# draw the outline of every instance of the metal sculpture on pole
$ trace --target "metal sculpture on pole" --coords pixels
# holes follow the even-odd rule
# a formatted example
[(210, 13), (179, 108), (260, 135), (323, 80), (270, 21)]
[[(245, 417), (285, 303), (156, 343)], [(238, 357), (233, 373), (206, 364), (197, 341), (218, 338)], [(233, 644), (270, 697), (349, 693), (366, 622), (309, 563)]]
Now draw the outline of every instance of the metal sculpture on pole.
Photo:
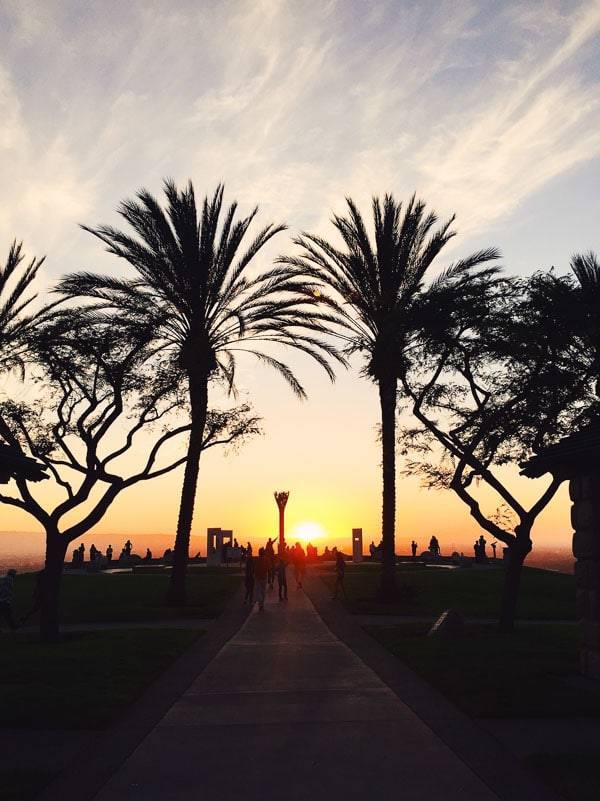
[(285, 548), (285, 526), (284, 521), (285, 509), (289, 496), (289, 491), (283, 491), (279, 492), (275, 491), (274, 496), (276, 502), (279, 510), (279, 539), (278, 552), (283, 555)]

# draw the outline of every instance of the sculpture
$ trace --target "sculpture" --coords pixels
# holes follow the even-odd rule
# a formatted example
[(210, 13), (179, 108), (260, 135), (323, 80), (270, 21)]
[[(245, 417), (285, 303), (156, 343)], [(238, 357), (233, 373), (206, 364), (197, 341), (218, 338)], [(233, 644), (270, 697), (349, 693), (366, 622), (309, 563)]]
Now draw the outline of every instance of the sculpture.
[(289, 491), (283, 491), (279, 492), (275, 491), (274, 496), (276, 502), (279, 510), (279, 541), (278, 550), (280, 554), (284, 553), (285, 547), (285, 532), (284, 519), (285, 509), (289, 496)]

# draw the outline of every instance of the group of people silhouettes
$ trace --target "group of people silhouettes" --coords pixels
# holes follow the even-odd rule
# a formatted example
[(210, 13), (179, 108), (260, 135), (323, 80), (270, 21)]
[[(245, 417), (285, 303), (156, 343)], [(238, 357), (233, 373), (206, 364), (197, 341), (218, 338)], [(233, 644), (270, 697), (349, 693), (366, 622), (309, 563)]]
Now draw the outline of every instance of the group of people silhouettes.
[[(109, 565), (113, 560), (114, 551), (111, 544), (108, 545), (105, 554), (92, 543), (89, 550), (89, 563), (92, 564), (101, 561)], [(83, 542), (72, 552), (72, 565), (75, 567), (82, 567), (85, 562), (85, 546)], [(129, 558), (132, 553), (132, 542), (128, 539), (125, 543), (120, 554), (120, 559)], [(147, 548), (146, 560), (152, 559), (152, 552)]]
[[(249, 542), (245, 549), (244, 564), (245, 595), (244, 604), (258, 603), (259, 612), (263, 612), (267, 593), (273, 591), (277, 582), (279, 602), (286, 602), (288, 598), (287, 568), (291, 565), (297, 591), (302, 589), (307, 567), (307, 553), (298, 541), (292, 548), (286, 545), (283, 550), (275, 551), (275, 540), (269, 538), (264, 547), (260, 547), (257, 556), (253, 556), (252, 546)], [(343, 554), (334, 548), (330, 553), (335, 556), (335, 581), (333, 598), (337, 599), (341, 593), (346, 596), (344, 581), (345, 575), (345, 560)]]
[[(475, 562), (480, 564), (485, 563), (489, 560), (486, 551), (487, 542), (482, 534), (474, 544), (474, 548)], [(493, 552), (493, 559), (496, 560), (496, 552), (497, 544), (495, 541), (490, 544)]]
[(300, 543), (296, 543), (292, 548), (286, 546), (276, 554), (275, 549), (275, 540), (270, 537), (264, 547), (259, 548), (257, 557), (253, 556), (252, 547), (249, 542), (246, 548), (244, 561), (245, 565), (244, 575), (246, 592), (244, 602), (252, 604), (258, 603), (259, 611), (263, 612), (267, 591), (274, 591), (275, 581), (277, 581), (279, 602), (284, 602), (288, 600), (287, 568), (291, 563), (297, 590), (301, 589), (306, 570), (306, 554)]

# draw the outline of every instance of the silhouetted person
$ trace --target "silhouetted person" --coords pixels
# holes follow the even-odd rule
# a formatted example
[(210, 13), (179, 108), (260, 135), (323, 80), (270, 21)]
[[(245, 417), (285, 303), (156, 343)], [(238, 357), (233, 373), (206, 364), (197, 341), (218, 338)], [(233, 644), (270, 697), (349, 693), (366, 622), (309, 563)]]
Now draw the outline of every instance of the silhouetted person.
[(95, 560), (97, 554), (97, 550), (95, 544), (92, 543), (89, 553), (89, 559), (91, 563)]
[(268, 561), (268, 573), (267, 578), (269, 590), (273, 590), (275, 577), (275, 560), (274, 541), (269, 537), (264, 549), (265, 555)]
[(491, 547), (493, 552), (493, 559), (496, 560), (496, 554), (497, 542), (495, 541), (491, 543)]
[(294, 548), (293, 560), (294, 566), (294, 574), (296, 582), (296, 589), (302, 589), (302, 583), (306, 569), (306, 559), (305, 554), (299, 542), (297, 542)]
[(487, 542), (482, 534), (478, 540), (479, 546), (479, 557), (481, 562), (483, 563), (487, 562), (486, 546)]
[(224, 542), (221, 547), (221, 557), (222, 563), (224, 563), (226, 567), (228, 566), (229, 552), (229, 544), (226, 542)]
[(148, 562), (152, 560), (153, 556), (151, 551), (148, 547), (146, 553), (145, 557), (145, 561)]
[(345, 561), (343, 556), (344, 555), (338, 552), (336, 556), (335, 573), (335, 580), (333, 600), (337, 599), (340, 591), (342, 591), (345, 599), (346, 595), (344, 580), (345, 576)]
[(440, 548), (439, 543), (436, 536), (434, 534), (430, 540), (429, 549), (432, 556), (436, 558), (440, 556)]
[(239, 548), (239, 545), (237, 539), (234, 539), (234, 548), (237, 549)]
[(248, 603), (252, 604), (253, 602), (254, 587), (255, 583), (254, 568), (254, 560), (251, 555), (246, 557), (244, 578), (246, 593), (245, 591), (244, 604)]
[(163, 556), (163, 562), (166, 564), (171, 562), (172, 558), (172, 550), (171, 548), (167, 548), (164, 553)]
[(415, 558), (417, 554), (418, 543), (412, 539), (411, 546), (412, 557)]
[(41, 569), (37, 574), (32, 593), (32, 607), (27, 613), (20, 618), (20, 623), (23, 624), (31, 617), (41, 609), (43, 599), (45, 576), (45, 569)]
[(113, 550), (112, 545), (109, 544), (106, 551), (106, 557), (109, 565), (112, 561), (113, 553)]
[(13, 617), (13, 612), (12, 607), (14, 595), (14, 584), (16, 573), (15, 569), (9, 569), (5, 577), (0, 582), (0, 621), (4, 620), (13, 633), (17, 627)]
[(479, 554), (480, 548), (479, 541), (476, 540), (474, 544), (474, 548), (475, 560), (478, 564), (480, 560), (480, 558)]
[(85, 559), (85, 547), (84, 543), (81, 543), (79, 547), (80, 560), (80, 564), (84, 564), (83, 563)]
[(125, 544), (124, 549), (123, 548), (125, 557), (130, 557), (132, 549), (132, 542), (128, 539)]
[(287, 563), (282, 553), (278, 558), (276, 566), (276, 572), (278, 584), (279, 601), (288, 601), (288, 596), (287, 577), (286, 575)]
[(252, 546), (250, 542), (247, 543), (246, 554), (249, 558), (250, 557), (252, 556), (253, 552)]
[(255, 561), (254, 567), (255, 593), (255, 599), (258, 603), (260, 612), (264, 611), (265, 596), (269, 564), (264, 548), (259, 548), (258, 557)]

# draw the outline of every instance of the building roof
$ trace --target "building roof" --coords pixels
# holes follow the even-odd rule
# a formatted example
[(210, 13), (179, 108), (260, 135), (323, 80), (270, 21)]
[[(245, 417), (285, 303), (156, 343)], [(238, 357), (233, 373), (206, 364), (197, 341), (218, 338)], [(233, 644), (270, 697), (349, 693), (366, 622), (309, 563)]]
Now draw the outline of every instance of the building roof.
[(548, 447), (521, 464), (521, 474), (531, 478), (540, 477), (546, 473), (550, 473), (559, 478), (569, 479), (577, 475), (583, 475), (593, 473), (600, 473), (600, 421), (596, 421), (586, 427), (564, 438), (554, 445)]

